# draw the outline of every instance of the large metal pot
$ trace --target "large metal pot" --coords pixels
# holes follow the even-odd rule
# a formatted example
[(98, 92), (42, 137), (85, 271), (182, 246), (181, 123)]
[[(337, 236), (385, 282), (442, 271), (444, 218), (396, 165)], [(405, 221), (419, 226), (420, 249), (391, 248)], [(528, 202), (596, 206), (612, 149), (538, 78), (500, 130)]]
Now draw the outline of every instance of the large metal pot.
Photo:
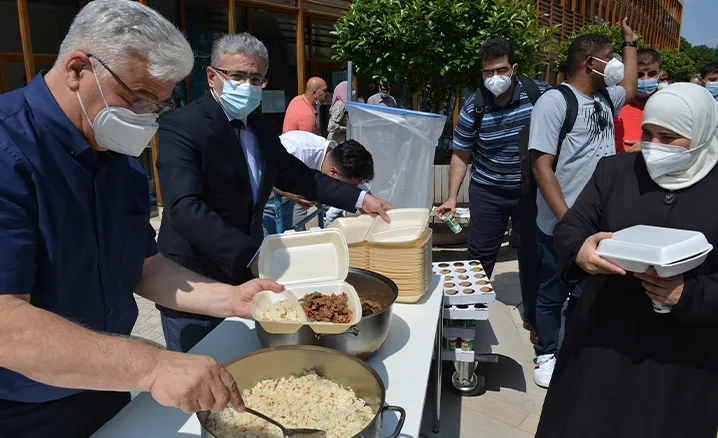
[(335, 335), (319, 335), (314, 333), (310, 327), (305, 326), (292, 334), (269, 334), (259, 324), (255, 325), (257, 334), (261, 343), (264, 347), (270, 347), (286, 345), (318, 345), (338, 350), (363, 359), (369, 358), (383, 345), (390, 331), (392, 315), (392, 307), (398, 296), (398, 288), (393, 281), (379, 274), (366, 270), (350, 268), (346, 281), (354, 287), (361, 298), (371, 299), (382, 306), (382, 310), (369, 316), (363, 317), (359, 323), (341, 334)]
[[(350, 355), (334, 350), (322, 347), (301, 345), (276, 347), (255, 351), (239, 357), (224, 365), (234, 378), (240, 389), (252, 388), (261, 380), (300, 375), (307, 370), (314, 370), (319, 375), (345, 387), (351, 387), (358, 397), (362, 398), (376, 413), (372, 421), (358, 434), (352, 438), (379, 438), (385, 411), (399, 412), (399, 420), (396, 428), (389, 438), (395, 438), (400, 435), (406, 415), (403, 407), (385, 406), (385, 388), (380, 376), (366, 363)], [(202, 426), (202, 438), (217, 438), (205, 428), (211, 412), (203, 411), (196, 414)]]

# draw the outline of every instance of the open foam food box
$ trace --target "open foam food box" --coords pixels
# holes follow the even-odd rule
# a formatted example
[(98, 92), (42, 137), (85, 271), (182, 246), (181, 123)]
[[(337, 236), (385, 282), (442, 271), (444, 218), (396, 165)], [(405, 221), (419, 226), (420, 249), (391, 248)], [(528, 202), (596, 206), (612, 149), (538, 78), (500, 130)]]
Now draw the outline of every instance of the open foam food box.
[[(337, 230), (315, 228), (304, 232), (288, 231), (283, 234), (269, 236), (263, 241), (259, 255), (258, 266), (260, 278), (273, 280), (285, 286), (285, 291), (281, 293), (266, 291), (261, 292), (254, 297), (251, 306), (252, 316), (269, 334), (288, 334), (297, 332), (302, 326), (307, 325), (317, 334), (339, 334), (360, 322), (362, 315), (360, 299), (354, 287), (346, 282), (349, 266), (349, 258), (346, 240), (343, 234)], [(300, 298), (315, 292), (327, 295), (346, 293), (348, 297), (347, 307), (353, 312), (352, 320), (347, 323), (310, 322), (299, 302)], [(300, 321), (272, 321), (261, 318), (262, 313), (272, 307), (282, 299), (298, 306)]]
[(638, 225), (614, 232), (612, 238), (600, 241), (596, 254), (629, 272), (645, 273), (652, 265), (660, 277), (671, 277), (685, 273), (701, 265), (706, 259), (713, 247), (701, 232), (642, 225)]
[(344, 234), (348, 243), (353, 244), (365, 241), (375, 243), (396, 243), (413, 242), (420, 238), (428, 225), (430, 213), (428, 209), (416, 208), (405, 208), (388, 211), (387, 215), (391, 218), (391, 223), (387, 223), (380, 217), (376, 215), (363, 215), (355, 217), (337, 219), (328, 227), (332, 229), (338, 229)]

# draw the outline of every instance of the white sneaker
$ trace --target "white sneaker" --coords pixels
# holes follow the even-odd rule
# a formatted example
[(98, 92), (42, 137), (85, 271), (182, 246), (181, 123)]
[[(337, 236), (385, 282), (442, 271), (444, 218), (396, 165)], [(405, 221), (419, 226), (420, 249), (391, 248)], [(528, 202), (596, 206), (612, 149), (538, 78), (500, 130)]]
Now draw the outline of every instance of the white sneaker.
[(539, 386), (545, 388), (549, 386), (556, 362), (556, 358), (554, 354), (548, 354), (544, 355), (541, 355), (536, 358), (536, 364), (533, 376), (534, 382)]

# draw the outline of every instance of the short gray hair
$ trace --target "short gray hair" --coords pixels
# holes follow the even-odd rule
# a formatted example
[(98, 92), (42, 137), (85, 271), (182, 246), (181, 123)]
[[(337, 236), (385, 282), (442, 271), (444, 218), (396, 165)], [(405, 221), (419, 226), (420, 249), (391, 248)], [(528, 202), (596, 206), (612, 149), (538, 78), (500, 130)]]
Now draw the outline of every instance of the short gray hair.
[(212, 66), (216, 66), (220, 64), (224, 55), (228, 53), (237, 54), (243, 54), (248, 56), (259, 57), (264, 63), (267, 70), (269, 66), (269, 56), (266, 46), (259, 40), (255, 37), (247, 33), (242, 33), (238, 34), (227, 34), (215, 41), (212, 48), (211, 60)]
[(138, 57), (147, 61), (149, 75), (154, 79), (173, 81), (178, 81), (184, 78), (191, 72), (194, 62), (193, 51), (182, 33), (164, 17), (153, 9), (133, 0), (94, 0), (86, 5), (75, 17), (66, 36), (61, 45), (56, 64), (61, 63), (73, 50), (96, 55), (112, 69), (121, 71), (125, 60), (132, 57)]

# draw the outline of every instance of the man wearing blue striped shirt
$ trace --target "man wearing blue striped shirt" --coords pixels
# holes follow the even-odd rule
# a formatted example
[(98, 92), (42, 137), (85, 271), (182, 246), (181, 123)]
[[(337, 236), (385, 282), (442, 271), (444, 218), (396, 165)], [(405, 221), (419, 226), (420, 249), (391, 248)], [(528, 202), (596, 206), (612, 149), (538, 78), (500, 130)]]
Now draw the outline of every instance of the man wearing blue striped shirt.
[[(540, 262), (537, 255), (535, 239), (536, 204), (534, 197), (527, 196), (522, 199), (521, 192), (522, 183), (518, 139), (519, 132), (530, 120), (536, 96), (550, 87), (546, 84), (519, 76), (515, 53), (509, 42), (499, 37), (488, 41), (481, 49), (479, 55), (482, 61), (483, 87), (467, 99), (460, 113), (454, 135), (449, 194), (449, 199), (437, 209), (437, 213), (455, 212), (457, 197), (470, 159), (472, 160), (470, 194), (470, 214), (469, 257), (480, 261), (490, 278), (510, 219), (511, 217), (518, 254), (525, 326), (530, 326), (532, 343), (536, 341), (535, 326), (535, 302), (540, 279)], [(477, 100), (484, 107), (475, 108)]]

